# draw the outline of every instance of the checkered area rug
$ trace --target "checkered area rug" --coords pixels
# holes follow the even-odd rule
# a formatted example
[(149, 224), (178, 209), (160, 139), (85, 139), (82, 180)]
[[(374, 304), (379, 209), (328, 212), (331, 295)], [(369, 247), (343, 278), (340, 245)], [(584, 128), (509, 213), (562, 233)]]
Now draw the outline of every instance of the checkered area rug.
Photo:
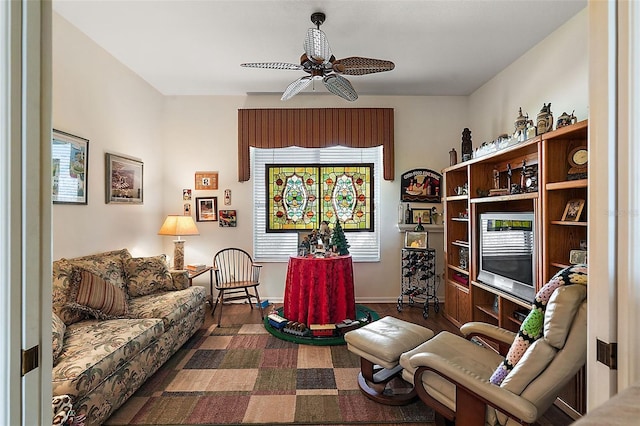
[(215, 324), (208, 324), (193, 337), (117, 411), (106, 421), (105, 425), (130, 425), (202, 424), (213, 425), (250, 424), (388, 424), (432, 422), (434, 417), (432, 410), (419, 401), (399, 407), (381, 405), (366, 398), (358, 389), (359, 358), (348, 351), (345, 346), (321, 346), (301, 345), (276, 338), (267, 332), (262, 324), (247, 324), (242, 326), (218, 328)]

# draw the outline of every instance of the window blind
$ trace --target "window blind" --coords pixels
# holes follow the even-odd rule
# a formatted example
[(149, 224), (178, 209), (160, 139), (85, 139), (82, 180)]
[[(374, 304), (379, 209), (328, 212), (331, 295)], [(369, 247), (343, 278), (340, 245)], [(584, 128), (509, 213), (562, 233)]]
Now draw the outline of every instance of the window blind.
[(374, 232), (346, 232), (345, 235), (350, 246), (349, 251), (354, 261), (365, 262), (372, 262), (379, 261), (380, 256), (379, 219), (377, 204), (380, 197), (380, 184), (382, 165), (382, 147), (364, 148), (350, 148), (337, 146), (320, 149), (293, 147), (270, 149), (250, 148), (254, 196), (254, 245), (253, 252), (255, 260), (261, 262), (274, 262), (287, 261), (289, 256), (297, 254), (298, 233), (294, 232), (272, 233), (266, 233), (266, 200), (267, 202), (265, 164), (318, 164), (373, 163), (374, 203)]

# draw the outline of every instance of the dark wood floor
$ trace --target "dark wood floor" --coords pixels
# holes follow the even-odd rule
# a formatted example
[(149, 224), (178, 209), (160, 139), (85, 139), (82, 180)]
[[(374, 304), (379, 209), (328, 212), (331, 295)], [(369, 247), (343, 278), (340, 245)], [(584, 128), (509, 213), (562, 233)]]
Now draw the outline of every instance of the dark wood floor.
[[(432, 307), (429, 311), (429, 318), (425, 320), (422, 315), (422, 311), (421, 307), (405, 305), (402, 312), (398, 312), (395, 303), (366, 303), (366, 306), (378, 313), (382, 317), (388, 315), (402, 319), (406, 321), (422, 325), (432, 330), (436, 333), (446, 330), (450, 332), (459, 334), (459, 329), (442, 316), (442, 305), (439, 313), (435, 313)], [(224, 304), (223, 327), (225, 323), (241, 324), (246, 323), (256, 323), (260, 322), (259, 309), (251, 309), (245, 304), (234, 304), (228, 305)], [(569, 416), (555, 406), (552, 406), (539, 421), (536, 425), (541, 426), (563, 426), (572, 424), (575, 421)], [(272, 309), (279, 308), (282, 304), (276, 304), (265, 308), (265, 315)], [(207, 308), (207, 315), (211, 314), (210, 308)], [(217, 311), (215, 320), (217, 320)]]

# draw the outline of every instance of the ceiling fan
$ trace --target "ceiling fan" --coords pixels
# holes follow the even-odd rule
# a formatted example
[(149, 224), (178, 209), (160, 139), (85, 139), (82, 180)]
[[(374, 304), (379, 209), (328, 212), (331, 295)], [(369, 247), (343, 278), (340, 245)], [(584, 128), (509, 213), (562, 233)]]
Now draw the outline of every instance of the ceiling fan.
[(321, 12), (311, 14), (311, 21), (318, 27), (308, 29), (304, 43), (304, 52), (301, 57), (299, 64), (280, 62), (267, 62), (245, 63), (240, 65), (244, 67), (293, 70), (301, 70), (309, 74), (294, 81), (287, 87), (280, 100), (288, 100), (305, 89), (312, 81), (321, 79), (329, 91), (349, 101), (354, 101), (359, 97), (350, 82), (339, 74), (350, 75), (362, 75), (393, 70), (395, 66), (391, 61), (360, 57), (350, 57), (342, 59), (336, 59), (332, 53), (325, 34), (319, 27), (325, 22), (325, 14)]

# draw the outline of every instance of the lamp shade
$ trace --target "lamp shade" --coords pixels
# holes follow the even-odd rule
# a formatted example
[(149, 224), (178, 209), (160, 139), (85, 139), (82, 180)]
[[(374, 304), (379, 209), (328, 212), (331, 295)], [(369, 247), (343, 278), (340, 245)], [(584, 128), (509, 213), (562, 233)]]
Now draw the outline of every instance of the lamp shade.
[(179, 215), (168, 215), (158, 233), (159, 235), (174, 236), (178, 236), (199, 235), (199, 232), (193, 219), (191, 216)]

